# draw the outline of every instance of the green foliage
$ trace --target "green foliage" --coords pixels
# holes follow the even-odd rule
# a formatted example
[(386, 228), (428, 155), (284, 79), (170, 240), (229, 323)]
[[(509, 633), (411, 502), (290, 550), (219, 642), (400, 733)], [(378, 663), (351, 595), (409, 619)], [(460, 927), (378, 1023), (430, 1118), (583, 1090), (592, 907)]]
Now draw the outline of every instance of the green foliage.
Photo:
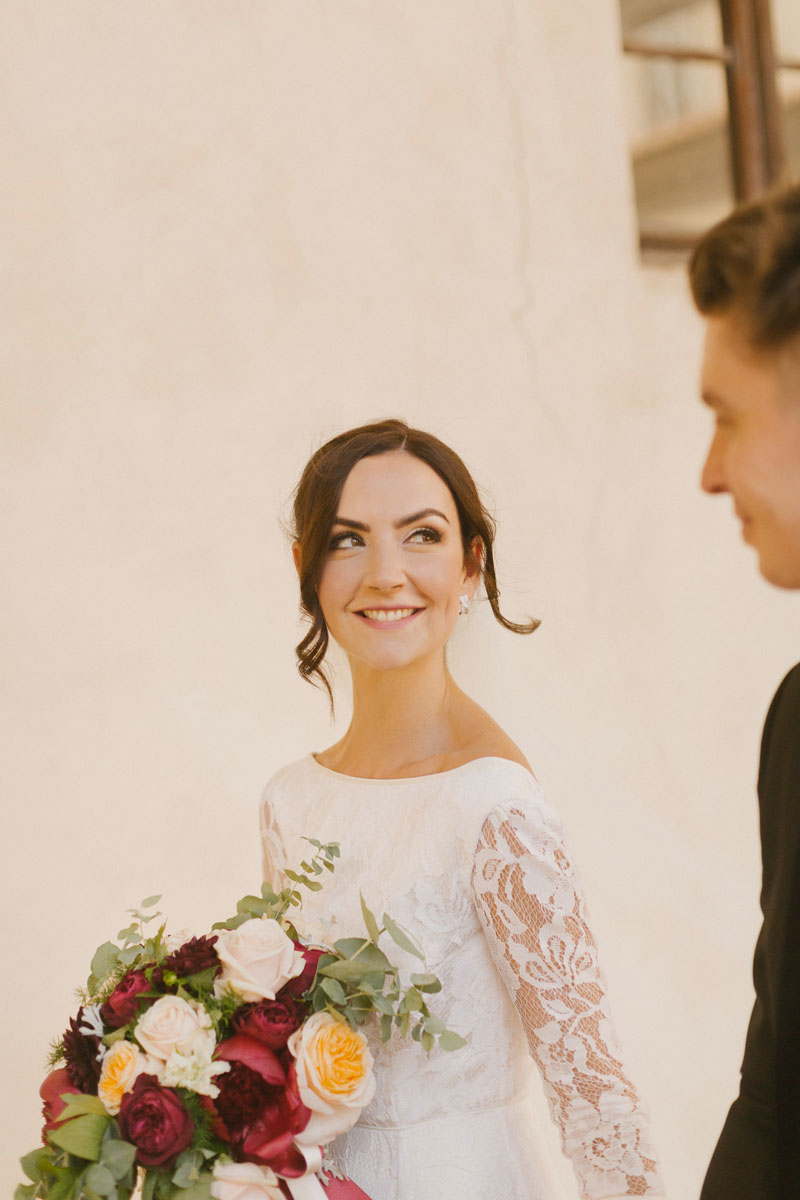
[[(213, 924), (212, 929), (236, 929), (247, 920), (260, 917), (267, 917), (281, 922), (291, 908), (302, 906), (303, 895), (297, 888), (288, 887), (276, 893), (270, 884), (266, 883), (262, 886), (260, 897), (249, 895), (238, 902), (236, 915)], [(310, 860), (301, 862), (301, 872), (287, 871), (283, 872), (291, 882), (302, 886), (311, 891), (318, 891), (322, 886), (314, 876), (321, 876), (326, 869), (333, 872), (336, 858), (340, 857), (339, 843), (324, 844), (316, 840), (305, 838), (318, 851)]]
[[(101, 1143), (109, 1122), (108, 1116), (91, 1113), (87, 1113), (64, 1122), (48, 1134), (49, 1142), (76, 1157), (93, 1162), (99, 1160)], [(94, 1099), (91, 1097), (81, 1097), (81, 1099)]]
[(399, 948), (425, 962), (424, 953), (409, 933), (384, 912), (382, 929), (362, 896), (361, 906), (368, 937), (340, 939), (319, 959), (316, 976), (310, 995), (313, 1013), (327, 1010), (340, 1014), (354, 1030), (359, 1028), (372, 1013), (379, 1015), (382, 1041), (389, 1041), (394, 1026), (404, 1037), (410, 1035), (428, 1054), (438, 1040), (442, 1048), (454, 1049), (466, 1043), (456, 1033), (447, 1030), (445, 1024), (431, 1013), (427, 1006), (426, 995), (441, 992), (441, 983), (436, 975), (426, 970), (411, 975), (410, 985), (404, 988), (401, 983), (399, 970), (377, 944), (385, 932)]
[(118, 1138), (110, 1138), (101, 1145), (100, 1161), (116, 1181), (123, 1181), (129, 1175), (133, 1174), (136, 1151), (135, 1146)]

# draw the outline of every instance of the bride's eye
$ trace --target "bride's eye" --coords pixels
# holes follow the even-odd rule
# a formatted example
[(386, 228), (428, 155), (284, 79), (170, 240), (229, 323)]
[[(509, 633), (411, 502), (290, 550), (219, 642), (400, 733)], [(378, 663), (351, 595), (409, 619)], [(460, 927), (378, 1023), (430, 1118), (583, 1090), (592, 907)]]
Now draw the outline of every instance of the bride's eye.
[(411, 532), (406, 540), (418, 544), (427, 544), (441, 542), (442, 536), (440, 532), (430, 527), (422, 527)]
[(329, 544), (329, 548), (331, 551), (339, 549), (350, 549), (364, 544), (362, 539), (359, 534), (351, 531), (349, 532), (341, 533), (333, 536)]

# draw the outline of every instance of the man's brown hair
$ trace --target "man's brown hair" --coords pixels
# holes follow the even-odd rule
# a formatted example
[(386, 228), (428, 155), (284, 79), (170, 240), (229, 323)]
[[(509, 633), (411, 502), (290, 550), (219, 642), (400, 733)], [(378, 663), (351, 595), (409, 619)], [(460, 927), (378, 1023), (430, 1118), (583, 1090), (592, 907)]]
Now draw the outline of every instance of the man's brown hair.
[(750, 341), (757, 349), (777, 349), (800, 333), (800, 186), (793, 186), (772, 194), (757, 202), (737, 209), (707, 232), (694, 249), (689, 266), (689, 277), (694, 301), (701, 314), (708, 316), (728, 313), (742, 318)]

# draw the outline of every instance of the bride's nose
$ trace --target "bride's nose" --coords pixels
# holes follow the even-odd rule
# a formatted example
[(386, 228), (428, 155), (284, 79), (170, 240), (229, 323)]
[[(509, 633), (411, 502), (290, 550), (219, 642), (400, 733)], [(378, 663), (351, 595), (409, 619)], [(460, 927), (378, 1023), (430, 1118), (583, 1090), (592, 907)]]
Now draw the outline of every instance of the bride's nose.
[(376, 542), (371, 546), (368, 559), (365, 580), (366, 585), (380, 591), (390, 591), (403, 586), (405, 582), (405, 576), (402, 559), (402, 551), (393, 539), (385, 542)]

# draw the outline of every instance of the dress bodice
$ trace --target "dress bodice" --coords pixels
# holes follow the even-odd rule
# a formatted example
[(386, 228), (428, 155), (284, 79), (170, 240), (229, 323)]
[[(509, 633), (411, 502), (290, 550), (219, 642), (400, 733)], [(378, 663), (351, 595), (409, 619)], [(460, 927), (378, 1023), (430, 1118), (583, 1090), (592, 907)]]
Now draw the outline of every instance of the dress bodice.
[[(345, 1142), (355, 1150), (366, 1145), (360, 1176), (345, 1157), (341, 1160), (369, 1193), (363, 1173), (376, 1152), (375, 1136), (382, 1135), (380, 1154), (384, 1161), (399, 1153), (396, 1133), (456, 1123), (460, 1130), (476, 1119), (488, 1129), (481, 1162), (491, 1160), (493, 1114), (516, 1111), (524, 1099), (530, 1076), (530, 1052), (539, 1066), (548, 1100), (585, 1196), (648, 1195), (659, 1185), (639, 1097), (623, 1070), (579, 883), (559, 820), (533, 776), (520, 763), (484, 757), (435, 775), (383, 780), (354, 778), (331, 771), (309, 756), (277, 772), (265, 789), (262, 808), (263, 873), (274, 882), (308, 856), (306, 837), (341, 843), (341, 859), (322, 890), (304, 898), (303, 928), (324, 941), (358, 934), (363, 928), (360, 894), (379, 918), (385, 912), (422, 942), (429, 969), (441, 978), (443, 992), (430, 998), (430, 1009), (468, 1040), (455, 1054), (436, 1049), (427, 1057), (418, 1045), (394, 1034), (386, 1045), (373, 1038), (377, 1095)], [(528, 1172), (524, 1192), (499, 1179), (497, 1197), (550, 1197), (544, 1187), (531, 1191), (534, 1163), (524, 1166), (521, 1148), (520, 1179)], [(423, 1200), (429, 1194), (407, 1176), (403, 1190), (373, 1194)], [(392, 957), (405, 973), (420, 969), (418, 959), (392, 946)]]

